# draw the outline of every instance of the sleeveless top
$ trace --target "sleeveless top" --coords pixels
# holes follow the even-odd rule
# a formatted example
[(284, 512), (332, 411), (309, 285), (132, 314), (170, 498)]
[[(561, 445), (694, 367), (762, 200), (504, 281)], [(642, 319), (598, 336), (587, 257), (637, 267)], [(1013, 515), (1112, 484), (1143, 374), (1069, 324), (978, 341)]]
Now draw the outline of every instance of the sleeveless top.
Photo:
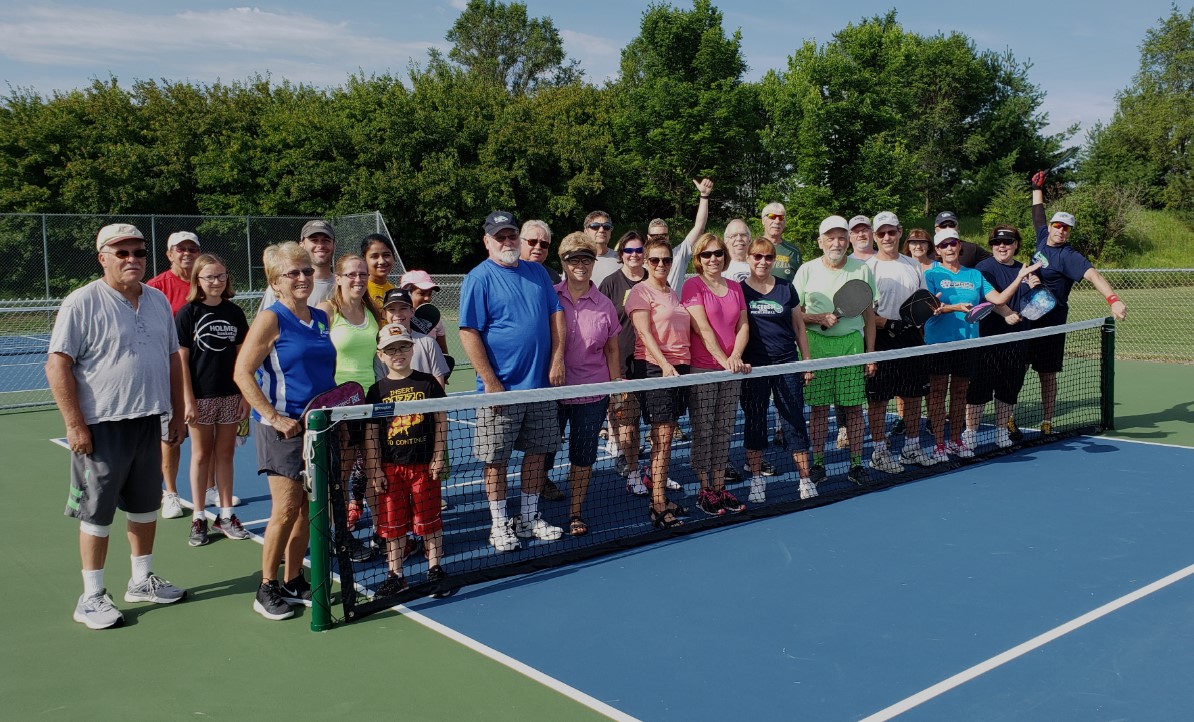
[[(335, 386), (336, 351), (330, 339), (330, 330), (326, 314), (317, 308), (309, 307), (312, 320), (309, 326), (301, 321), (284, 304), (276, 303), (269, 308), (278, 318), (279, 336), (256, 374), (259, 387), (276, 410), (288, 417), (298, 419), (311, 399)], [(254, 409), (253, 416), (255, 420), (266, 423)]]
[(372, 313), (365, 309), (365, 321), (360, 325), (353, 324), (340, 314), (335, 314), (331, 323), (330, 339), (336, 351), (335, 381), (337, 385), (350, 381), (355, 381), (361, 384), (363, 389), (367, 389), (375, 382), (374, 361), (377, 344), (378, 324)]

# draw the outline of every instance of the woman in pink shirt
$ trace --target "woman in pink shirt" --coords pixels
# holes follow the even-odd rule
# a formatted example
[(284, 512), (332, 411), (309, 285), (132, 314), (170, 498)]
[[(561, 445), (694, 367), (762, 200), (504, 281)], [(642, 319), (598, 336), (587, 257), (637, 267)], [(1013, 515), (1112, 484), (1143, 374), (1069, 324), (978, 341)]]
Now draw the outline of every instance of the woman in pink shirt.
[[(652, 239), (644, 244), (648, 273), (647, 279), (633, 287), (623, 307), (634, 325), (637, 336), (633, 364), (634, 378), (657, 378), (688, 374), (690, 361), (690, 315), (667, 282), (673, 260), (668, 239)], [(650, 428), (651, 450), (651, 477), (656, 480), (667, 480), (670, 462), (671, 444), (677, 421), (686, 403), (686, 389), (660, 389), (643, 392), (639, 398), (642, 413)], [(678, 517), (685, 509), (666, 499), (666, 483), (654, 483), (651, 489), (650, 517), (657, 528), (669, 528), (683, 524)]]
[[(748, 314), (741, 284), (722, 276), (728, 257), (728, 249), (717, 235), (706, 233), (696, 240), (693, 251), (694, 266), (699, 275), (686, 281), (680, 298), (690, 314), (692, 327), (691, 370), (696, 373), (726, 370), (735, 373), (748, 373), (751, 367), (741, 359), (749, 338)], [(701, 486), (698, 496), (698, 507), (707, 514), (715, 516), (739, 512), (746, 508), (724, 486), (729, 447), (741, 389), (740, 381), (698, 384), (692, 387), (689, 412), (692, 425), (691, 464)]]
[[(598, 248), (584, 233), (568, 234), (562, 241), (558, 252), (563, 264), (563, 280), (554, 287), (564, 311), (566, 327), (564, 358), (566, 386), (621, 380), (618, 337), (621, 329), (613, 303), (596, 288), (591, 279)], [(570, 425), (569, 448), (570, 533), (574, 536), (588, 534), (589, 526), (580, 514), (597, 454), (599, 433), (606, 416), (608, 396), (569, 398), (559, 404), (560, 431)]]

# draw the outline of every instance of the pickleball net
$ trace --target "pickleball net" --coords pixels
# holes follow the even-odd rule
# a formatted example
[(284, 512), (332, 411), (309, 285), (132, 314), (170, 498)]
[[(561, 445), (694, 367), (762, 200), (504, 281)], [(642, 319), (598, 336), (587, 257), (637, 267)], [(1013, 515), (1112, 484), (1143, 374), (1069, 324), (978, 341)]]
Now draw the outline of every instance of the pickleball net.
[[(351, 621), (422, 596), (446, 597), (469, 585), (563, 565), (750, 519), (791, 513), (912, 482), (1033, 446), (1113, 427), (1114, 323), (1109, 319), (1094, 319), (1062, 326), (944, 344), (756, 368), (747, 376), (718, 372), (493, 394), (459, 394), (441, 398), (330, 409), (311, 414), (306, 438), (308, 486), (312, 491), (312, 582), (315, 592), (312, 629), (325, 629), (339, 621)], [(927, 369), (949, 368), (1006, 394), (1023, 379), (1014, 412), (1015, 430), (996, 422), (993, 402), (984, 404), (970, 443), (972, 458), (950, 452), (947, 461), (924, 466), (903, 453), (914, 437), (927, 455), (935, 449), (934, 437), (929, 428), (929, 398), (924, 398), (919, 430), (902, 423), (894, 400), (887, 404), (882, 419), (890, 458), (903, 468), (872, 466), (875, 447), (869, 428), (863, 435), (862, 449), (838, 448), (839, 414), (831, 407), (824, 443), (824, 478), (814, 484), (815, 497), (801, 480), (791, 451), (772, 439), (778, 425), (786, 444), (796, 438), (791, 427), (778, 423), (774, 403), (765, 414), (768, 444), (762, 459), (775, 471), (765, 479), (765, 499), (751, 501), (752, 475), (744, 470), (744, 413), (741, 403), (714, 408), (697, 401), (751, 379), (791, 379), (811, 370), (820, 379), (874, 361), (887, 380), (919, 380)], [(641, 407), (666, 397), (687, 398), (670, 449), (669, 479), (680, 488), (665, 491), (683, 525), (658, 528), (640, 486), (628, 482), (625, 457), (602, 436), (579, 515), (587, 528), (585, 535), (571, 535), (571, 455), (570, 430), (550, 429), (560, 448), (547, 462), (547, 477), (562, 491), (562, 500), (537, 499), (542, 524), (514, 522), (513, 536), (494, 538), (494, 506), (487, 495), (483, 461), (495, 413), (508, 415), (571, 402), (611, 399), (622, 416), (631, 398)], [(373, 427), (380, 439), (440, 413), (447, 420), (446, 468), (434, 509), (420, 508), (424, 521), (442, 523), (439, 570), (432, 572), (427, 561), (433, 534), (405, 537), (401, 584), (394, 582), (395, 555), (395, 513), (378, 513), (385, 504), (377, 480), (388, 478), (379, 464), (367, 463), (345, 439), (361, 437), (361, 428)], [(716, 433), (730, 433), (725, 489), (739, 504), (722, 504), (725, 513), (707, 514), (698, 502), (708, 501), (694, 467), (695, 443)], [(1045, 427), (1039, 375), (1027, 366), (1037, 345), (1064, 341), (1064, 366), (1056, 376), (1056, 400), (1050, 424)], [(500, 475), (506, 482), (506, 518), (520, 519), (526, 455), (514, 449)], [(649, 426), (640, 422), (639, 468), (649, 477)], [(851, 473), (854, 457), (860, 457), (865, 475)], [(952, 420), (945, 422), (946, 438), (953, 438)], [(331, 579), (339, 579), (339, 591), (332, 595)]]

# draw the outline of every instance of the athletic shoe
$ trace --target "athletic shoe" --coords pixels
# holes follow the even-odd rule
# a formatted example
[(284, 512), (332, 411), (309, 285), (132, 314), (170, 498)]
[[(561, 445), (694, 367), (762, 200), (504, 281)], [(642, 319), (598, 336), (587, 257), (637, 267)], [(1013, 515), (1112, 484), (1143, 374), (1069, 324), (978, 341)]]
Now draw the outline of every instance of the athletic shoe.
[(605, 449), (606, 454), (610, 456), (616, 456), (618, 453), (618, 448), (615, 436), (616, 435), (610, 434), (606, 440)]
[(371, 543), (361, 541), (351, 534), (346, 533), (346, 543), (350, 560), (354, 563), (365, 563), (372, 559), (378, 551), (376, 547)]
[(638, 496), (647, 496), (650, 492), (649, 488), (643, 483), (643, 475), (640, 470), (636, 469), (631, 471), (627, 476), (626, 488), (629, 493)]
[(752, 477), (750, 484), (750, 492), (748, 496), (748, 502), (755, 504), (760, 504), (766, 502), (765, 488), (766, 490), (766, 479), (762, 477)]
[(346, 527), (348, 531), (354, 530), (362, 515), (362, 510), (360, 504), (356, 500), (348, 503), (348, 507), (346, 513)]
[(296, 578), (286, 582), (279, 582), (279, 590), (283, 600), (291, 604), (297, 604), (310, 606), (312, 597), (312, 590), (309, 583), (300, 571)]
[(517, 536), (513, 533), (512, 526), (515, 520), (507, 520), (503, 522), (496, 522), (492, 525), (488, 543), (500, 552), (506, 552), (518, 550), (521, 546)]
[[(765, 460), (762, 460), (760, 468), (760, 475), (766, 477), (774, 477), (777, 473), (775, 466)], [(745, 474), (751, 474), (749, 463), (744, 464), (742, 469)]]
[(869, 465), (873, 468), (886, 473), (895, 474), (903, 472), (904, 468), (891, 454), (889, 450), (885, 449), (875, 449), (872, 454)]
[(805, 500), (814, 497), (818, 495), (818, 489), (811, 479), (807, 478), (801, 478), (799, 484), (799, 489), (800, 499)]
[(974, 458), (974, 451), (963, 443), (949, 441), (946, 445), (946, 449), (947, 453), (961, 458)]
[(849, 447), (848, 429), (844, 426), (839, 428), (836, 440), (836, 445), (838, 449), (843, 449)]
[(277, 581), (262, 582), (257, 591), (253, 605), (253, 610), (270, 620), (283, 620), (294, 616), (294, 609), (282, 598)]
[(90, 596), (81, 595), (74, 610), (73, 619), (91, 629), (106, 629), (117, 625), (123, 622), (123, 615), (115, 606), (113, 600), (107, 593), (106, 589), (102, 589)]
[[(423, 553), (425, 543), (423, 537), (408, 533), (406, 543), (403, 548), (402, 562), (405, 563), (409, 558)], [(374, 538), (374, 545), (380, 549), (385, 545), (385, 541), (379, 538)]]
[(517, 537), (525, 539), (534, 538), (544, 541), (555, 541), (562, 537), (563, 530), (559, 527), (552, 526), (542, 518), (541, 513), (537, 512), (529, 523), (523, 521), (521, 516), (514, 518), (513, 523), (513, 531)]
[(727, 463), (724, 475), (724, 479), (725, 483), (730, 484), (741, 482), (743, 478), (741, 474), (728, 463)]
[(564, 498), (564, 494), (560, 490), (549, 478), (545, 483), (540, 494), (542, 498), (548, 501), (558, 501)]
[(1044, 421), (1040, 426), (1040, 433), (1044, 436), (1049, 436), (1053, 434), (1053, 424), (1049, 421)]
[(944, 444), (937, 444), (934, 449), (930, 457), (934, 463), (948, 463), (950, 460), (948, 454), (948, 447)]
[(1009, 418), (1007, 425), (1008, 438), (1013, 442), (1020, 442), (1023, 438), (1023, 433), (1019, 430), (1014, 418)]
[(721, 508), (731, 513), (738, 513), (745, 510), (746, 506), (739, 501), (732, 493), (723, 488), (719, 493)]
[(972, 451), (976, 450), (978, 445), (978, 432), (967, 429), (962, 432), (961, 437), (961, 443)]
[(906, 425), (903, 418), (897, 418), (893, 423), (890, 434), (895, 436), (904, 435), (906, 432)]
[(205, 517), (200, 519), (193, 519), (188, 542), (189, 546), (196, 547), (207, 545), (210, 541), (208, 534), (208, 522)]
[(445, 581), (448, 576), (439, 564), (429, 568), (427, 575), (426, 580), (431, 586), (432, 590), (428, 596), (435, 599), (441, 599), (451, 595), (451, 591), (448, 590)]
[(683, 429), (677, 426), (673, 435), (673, 441), (685, 441), (689, 439), (689, 437), (687, 433), (683, 431)]
[(624, 455), (618, 454), (615, 458), (615, 471), (618, 476), (625, 477), (628, 473), (627, 463)]
[(157, 575), (150, 573), (144, 581), (135, 584), (131, 579), (123, 599), (127, 602), (150, 602), (162, 604), (170, 604), (180, 601), (186, 597), (186, 591), (173, 585)]
[(177, 493), (167, 493), (163, 494), (161, 513), (163, 518), (168, 519), (180, 518), (184, 516), (184, 511), (182, 507), (180, 499)]
[(863, 486), (867, 484), (870, 480), (864, 467), (860, 464), (856, 464), (851, 466), (848, 471), (847, 478), (856, 485)]
[(934, 457), (926, 452), (922, 447), (905, 445), (900, 457), (903, 462), (928, 467), (933, 465), (938, 462)]
[(406, 590), (408, 586), (404, 576), (391, 572), (378, 588), (374, 598), (393, 596), (398, 594)]
[(213, 522), (212, 526), (213, 530), (223, 533), (228, 539), (237, 540), (249, 539), (250, 535), (245, 529), (234, 513), (230, 518), (226, 519), (219, 517)]
[(722, 516), (728, 512), (723, 508), (721, 498), (719, 493), (709, 488), (702, 488), (698, 493), (697, 507), (706, 514), (712, 516)]
[[(642, 483), (649, 492), (653, 487), (653, 481), (648, 471), (644, 471), (642, 474)], [(669, 476), (665, 484), (666, 489), (674, 491), (682, 489), (682, 485)]]
[[(215, 487), (210, 487), (206, 490), (205, 497), (205, 506), (220, 507), (218, 492)], [(241, 504), (240, 498), (234, 494), (232, 497), (232, 506), (235, 507)]]
[(995, 431), (995, 442), (998, 448), (1008, 448), (1014, 445), (1014, 443), (1010, 437), (1009, 430), (997, 428)]
[(809, 477), (812, 483), (817, 484), (826, 479), (826, 472), (823, 464), (816, 464), (816, 463), (811, 466)]

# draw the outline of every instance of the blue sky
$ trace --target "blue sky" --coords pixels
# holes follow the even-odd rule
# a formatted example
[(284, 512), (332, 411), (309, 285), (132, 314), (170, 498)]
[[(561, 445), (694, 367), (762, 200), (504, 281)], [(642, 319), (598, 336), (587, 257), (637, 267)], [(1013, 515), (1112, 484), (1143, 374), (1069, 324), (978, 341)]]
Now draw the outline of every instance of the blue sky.
[[(465, 6), (465, 0), (342, 0), (335, 3), (306, 1), (242, 6), (205, 0), (113, 0), (100, 5), (69, 1), (24, 3), (0, 0), (0, 79), (9, 87), (32, 88), (44, 94), (85, 86), (93, 78), (114, 75), (124, 84), (141, 77), (203, 82), (240, 80), (257, 73), (323, 86), (337, 85), (353, 72), (404, 74), (409, 61), (422, 61), (430, 47), (448, 48), (443, 36)], [(1034, 62), (1029, 77), (1047, 93), (1045, 104), (1053, 132), (1078, 121), (1084, 131), (1113, 114), (1115, 93), (1129, 84), (1138, 66), (1139, 46), (1146, 30), (1170, 12), (1170, 0), (1107, 1), (1045, 0), (972, 3), (927, 1), (894, 3), (847, 0), (832, 2), (767, 2), (763, 0), (714, 1), (724, 14), (727, 33), (740, 28), (752, 80), (770, 69), (785, 67), (788, 55), (807, 39), (823, 43), (848, 23), (895, 8), (905, 29), (924, 34), (958, 31), (971, 37), (981, 49), (1011, 50), (1018, 59)], [(530, 16), (550, 16), (561, 32), (568, 55), (580, 60), (588, 78), (597, 82), (616, 76), (621, 48), (638, 33), (640, 18), (648, 3), (623, 0), (571, 3), (525, 0)]]

